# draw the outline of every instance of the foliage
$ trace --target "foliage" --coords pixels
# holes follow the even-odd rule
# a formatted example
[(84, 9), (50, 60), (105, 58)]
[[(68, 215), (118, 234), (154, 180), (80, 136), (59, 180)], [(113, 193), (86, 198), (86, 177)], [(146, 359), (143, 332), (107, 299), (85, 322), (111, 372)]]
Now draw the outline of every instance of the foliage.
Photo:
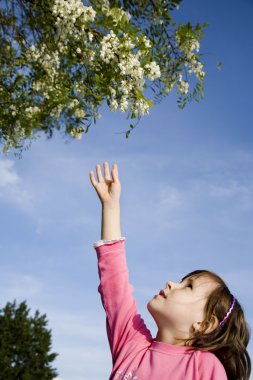
[[(182, 0), (92, 0), (83, 2), (78, 0), (7, 0), (0, 3), (0, 140), (4, 146), (3, 151), (8, 154), (10, 147), (19, 152), (27, 148), (40, 130), (50, 138), (55, 130), (63, 130), (65, 134), (80, 140), (83, 133), (87, 133), (92, 123), (101, 117), (99, 107), (106, 101), (111, 111), (128, 112), (127, 118), (136, 119), (137, 123), (125, 132), (127, 138), (142, 116), (148, 114), (153, 104), (161, 101), (176, 85), (179, 96), (177, 103), (180, 108), (184, 108), (187, 102), (193, 99), (198, 102), (204, 95), (203, 87), (205, 74), (199, 53), (200, 41), (203, 37), (202, 27), (207, 27), (208, 23), (193, 25), (189, 22), (184, 25), (173, 21), (171, 12), (178, 9)], [(190, 74), (195, 74), (195, 86), (190, 94)], [(148, 98), (146, 93), (150, 88), (153, 99)]]
[(21, 302), (18, 306), (15, 301), (12, 303), (8, 302), (4, 308), (0, 310), (0, 380), (33, 380), (37, 379), (44, 380), (52, 380), (57, 374), (56, 370), (51, 367), (51, 362), (55, 359), (58, 354), (54, 353), (49, 353), (51, 345), (51, 331), (46, 328), (47, 322), (46, 315), (41, 315), (37, 309), (34, 316), (29, 316), (30, 309), (28, 309), (25, 301)]

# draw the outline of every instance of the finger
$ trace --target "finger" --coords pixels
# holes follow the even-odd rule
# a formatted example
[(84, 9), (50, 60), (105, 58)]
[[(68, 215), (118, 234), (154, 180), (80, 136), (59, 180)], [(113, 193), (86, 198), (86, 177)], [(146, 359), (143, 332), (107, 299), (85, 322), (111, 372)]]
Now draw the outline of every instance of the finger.
[(113, 180), (115, 183), (119, 183), (118, 168), (116, 163), (114, 163), (112, 167), (112, 176)]
[(105, 180), (109, 180), (110, 182), (111, 178), (109, 168), (109, 166), (108, 162), (104, 162), (104, 166)]
[(97, 164), (96, 167), (98, 180), (99, 182), (103, 182), (104, 180), (101, 170), (101, 168), (99, 164)]
[(96, 187), (97, 185), (97, 181), (95, 179), (94, 172), (92, 171), (90, 171), (89, 175), (90, 173), (90, 179), (93, 186)]

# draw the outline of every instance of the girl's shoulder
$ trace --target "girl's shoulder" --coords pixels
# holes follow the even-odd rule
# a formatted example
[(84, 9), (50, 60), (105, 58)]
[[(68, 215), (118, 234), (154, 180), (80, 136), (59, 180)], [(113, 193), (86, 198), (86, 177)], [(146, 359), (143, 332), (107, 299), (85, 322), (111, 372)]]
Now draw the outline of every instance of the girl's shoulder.
[[(199, 362), (199, 371), (206, 375), (208, 373), (212, 375), (211, 379), (227, 380), (227, 377), (225, 369), (223, 365), (219, 359), (214, 353), (207, 350), (199, 350), (201, 351), (196, 351), (196, 352), (199, 357), (198, 364)], [(203, 379), (205, 379), (205, 376), (203, 376)]]

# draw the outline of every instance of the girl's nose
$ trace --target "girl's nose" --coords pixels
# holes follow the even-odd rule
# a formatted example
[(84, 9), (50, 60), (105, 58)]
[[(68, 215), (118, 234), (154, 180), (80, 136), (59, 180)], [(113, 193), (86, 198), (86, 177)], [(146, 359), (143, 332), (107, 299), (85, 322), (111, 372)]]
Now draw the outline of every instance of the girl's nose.
[(166, 282), (166, 288), (172, 289), (176, 287), (177, 285), (177, 283), (171, 281), (167, 281), (169, 282)]
[(166, 288), (172, 289), (174, 287), (174, 283), (172, 281), (168, 281), (167, 283), (166, 281)]

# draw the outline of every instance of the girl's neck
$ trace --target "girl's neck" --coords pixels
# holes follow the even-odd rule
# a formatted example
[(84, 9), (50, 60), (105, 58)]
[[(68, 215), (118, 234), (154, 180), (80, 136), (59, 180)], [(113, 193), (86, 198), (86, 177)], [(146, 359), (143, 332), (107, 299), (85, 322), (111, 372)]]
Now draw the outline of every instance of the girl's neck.
[(185, 341), (182, 339), (186, 338), (184, 339), (188, 338), (186, 337), (179, 339), (175, 338), (175, 336), (179, 336), (174, 334), (170, 331), (162, 331), (158, 330), (155, 340), (161, 342), (170, 344), (174, 345), (183, 346), (185, 345)]

